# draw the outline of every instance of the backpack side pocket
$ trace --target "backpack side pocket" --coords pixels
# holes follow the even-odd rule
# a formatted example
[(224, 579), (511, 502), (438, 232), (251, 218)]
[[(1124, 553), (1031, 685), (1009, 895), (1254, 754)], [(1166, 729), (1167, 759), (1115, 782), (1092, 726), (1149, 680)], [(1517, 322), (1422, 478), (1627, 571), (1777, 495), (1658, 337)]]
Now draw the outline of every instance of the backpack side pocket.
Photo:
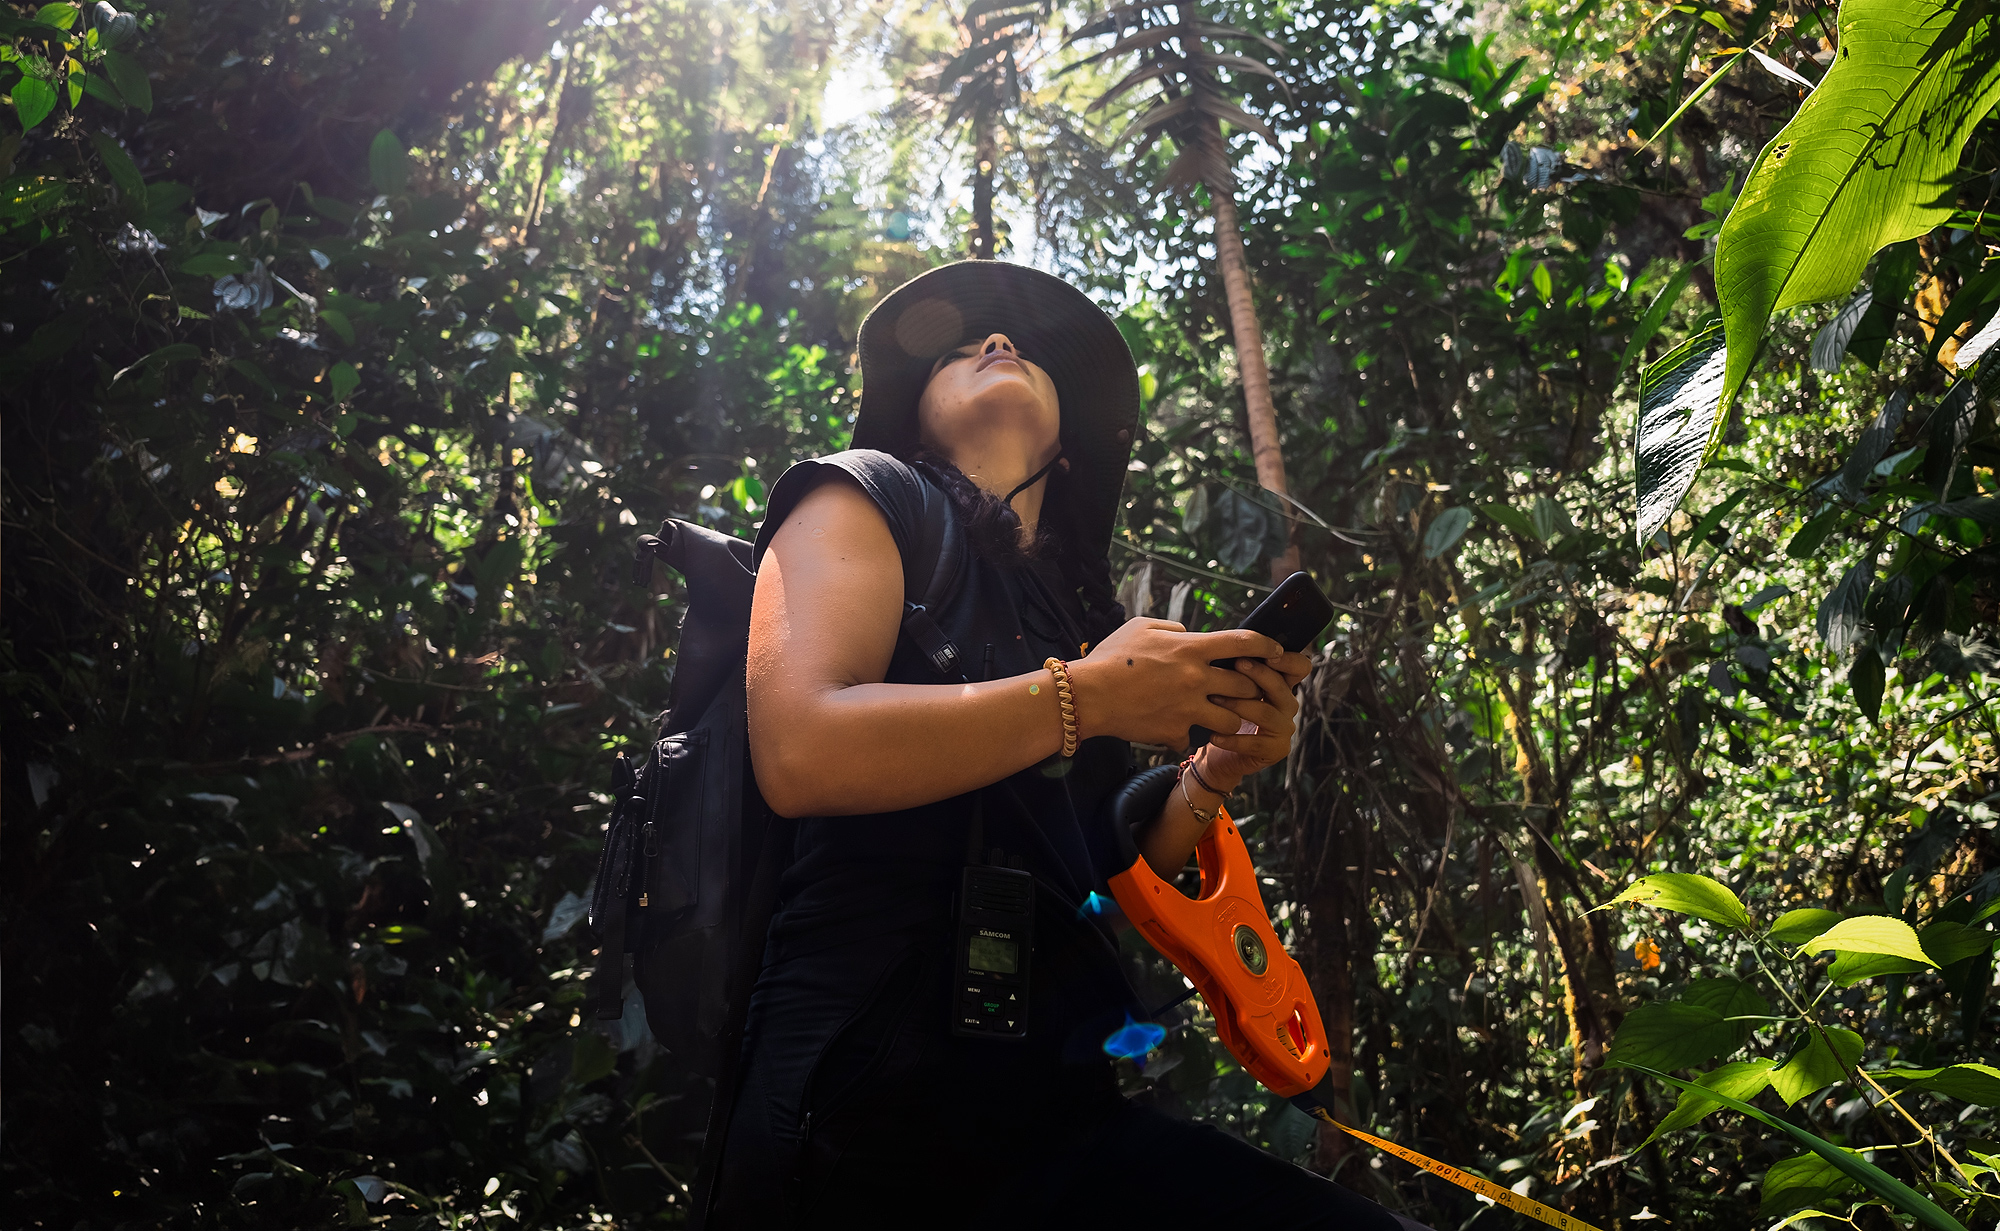
[(663, 738), (655, 745), (644, 817), (636, 829), (642, 875), (638, 907), (648, 919), (672, 918), (684, 914), (699, 904), (705, 820), (712, 808), (706, 764), (709, 747), (709, 729), (701, 728)]

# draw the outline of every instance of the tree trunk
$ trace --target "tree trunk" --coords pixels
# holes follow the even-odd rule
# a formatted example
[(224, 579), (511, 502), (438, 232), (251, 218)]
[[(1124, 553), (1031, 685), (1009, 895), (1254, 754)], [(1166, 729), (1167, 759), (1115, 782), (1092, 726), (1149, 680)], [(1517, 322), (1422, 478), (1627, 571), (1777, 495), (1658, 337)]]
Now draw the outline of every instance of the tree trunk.
[[(1346, 874), (1337, 871), (1307, 904), (1311, 928), (1301, 938), (1302, 957), (1321, 1012), (1324, 1041), (1329, 1055), (1328, 1080), (1336, 1104), (1329, 1110), (1344, 1123), (1358, 1125), (1362, 1123), (1352, 1100), (1356, 993), (1352, 971), (1353, 938), (1350, 917), (1355, 905)], [(1330, 1174), (1357, 1149), (1353, 1138), (1330, 1125), (1317, 1125), (1313, 1169)]]
[[(1209, 184), (1216, 226), (1216, 244), (1245, 398), (1253, 456), (1260, 485), (1283, 498), (1290, 496), (1272, 396), (1260, 325), (1256, 313), (1231, 184)], [(1299, 558), (1295, 519), (1290, 516), (1289, 501), (1280, 500), (1285, 505), (1288, 525), (1293, 527), (1286, 550), (1272, 561), (1272, 577), (1275, 583), (1297, 570)], [(1217, 143), (1221, 140), (1218, 124)]]
[(553, 112), (549, 137), (528, 204), (524, 222), (522, 243), (524, 247), (534, 247), (538, 242), (541, 217), (546, 201), (546, 189), (560, 156), (564, 125), (563, 105), (569, 85), (570, 71), (578, 56), (573, 53), (565, 57), (558, 69), (552, 88), (550, 108)]
[(995, 251), (995, 239), (992, 214), (993, 182), (995, 159), (995, 144), (990, 117), (975, 116), (976, 135), (973, 186), (973, 229), (971, 255), (977, 259), (993, 259)]

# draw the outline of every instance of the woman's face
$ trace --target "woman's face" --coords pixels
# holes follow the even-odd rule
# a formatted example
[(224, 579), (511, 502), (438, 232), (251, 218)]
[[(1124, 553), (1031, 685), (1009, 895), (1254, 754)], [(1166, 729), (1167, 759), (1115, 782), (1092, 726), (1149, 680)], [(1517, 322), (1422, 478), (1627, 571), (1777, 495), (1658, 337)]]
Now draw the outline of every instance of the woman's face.
[(939, 357), (919, 401), (918, 415), (922, 443), (953, 458), (988, 451), (1009, 435), (1015, 435), (1023, 452), (1044, 460), (1055, 452), (1060, 436), (1060, 413), (1055, 387), (1046, 372), (1020, 353), (1008, 335), (995, 333), (965, 344)]

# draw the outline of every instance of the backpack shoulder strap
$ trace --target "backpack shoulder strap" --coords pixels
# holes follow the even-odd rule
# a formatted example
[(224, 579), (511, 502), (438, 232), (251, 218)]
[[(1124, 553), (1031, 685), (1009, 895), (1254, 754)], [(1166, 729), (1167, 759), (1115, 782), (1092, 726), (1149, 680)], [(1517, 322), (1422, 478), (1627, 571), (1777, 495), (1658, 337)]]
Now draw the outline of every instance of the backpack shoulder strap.
[(923, 535), (904, 561), (906, 599), (933, 611), (955, 593), (964, 561), (966, 546), (951, 499), (928, 467), (920, 463), (911, 468), (921, 481), (925, 498), (922, 513)]
[(916, 549), (904, 556), (905, 598), (902, 631), (944, 677), (964, 680), (959, 651), (943, 633), (932, 615), (955, 593), (966, 549), (954, 508), (946, 492), (921, 469), (918, 473), (924, 492), (922, 535)]

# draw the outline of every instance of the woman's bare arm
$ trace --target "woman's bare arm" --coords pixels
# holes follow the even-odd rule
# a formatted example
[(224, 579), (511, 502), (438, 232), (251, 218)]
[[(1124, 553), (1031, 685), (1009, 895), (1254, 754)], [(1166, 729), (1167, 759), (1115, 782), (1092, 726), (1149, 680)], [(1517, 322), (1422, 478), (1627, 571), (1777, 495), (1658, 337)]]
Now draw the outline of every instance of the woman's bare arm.
[(946, 798), (997, 780), (1047, 757), (1061, 747), (1060, 714), (1052, 687), (1030, 694), (1027, 679), (941, 686), (884, 684), (900, 626), (904, 582), (898, 550), (883, 515), (856, 482), (834, 476), (807, 493), (774, 536), (759, 568), (753, 603), (748, 670), (748, 712), (753, 765), (763, 797), (781, 815), (843, 815), (895, 810)]
[[(904, 589), (898, 550), (882, 514), (853, 480), (835, 475), (806, 494), (774, 535), (760, 565), (753, 601), (748, 664), (749, 735), (757, 782), (767, 802), (783, 816), (850, 815), (911, 808), (988, 785), (1047, 758), (1061, 747), (1060, 709), (1050, 671), (975, 684), (909, 685), (883, 683), (898, 635)], [(1258, 687), (1239, 672), (1211, 667), (1209, 659), (1281, 653), (1268, 636), (1246, 632), (1192, 634), (1164, 621), (1133, 620), (1071, 666), (1081, 736), (1106, 735), (1153, 743), (1178, 743), (1192, 724), (1228, 729), (1238, 716), (1210, 698), (1252, 699)]]

